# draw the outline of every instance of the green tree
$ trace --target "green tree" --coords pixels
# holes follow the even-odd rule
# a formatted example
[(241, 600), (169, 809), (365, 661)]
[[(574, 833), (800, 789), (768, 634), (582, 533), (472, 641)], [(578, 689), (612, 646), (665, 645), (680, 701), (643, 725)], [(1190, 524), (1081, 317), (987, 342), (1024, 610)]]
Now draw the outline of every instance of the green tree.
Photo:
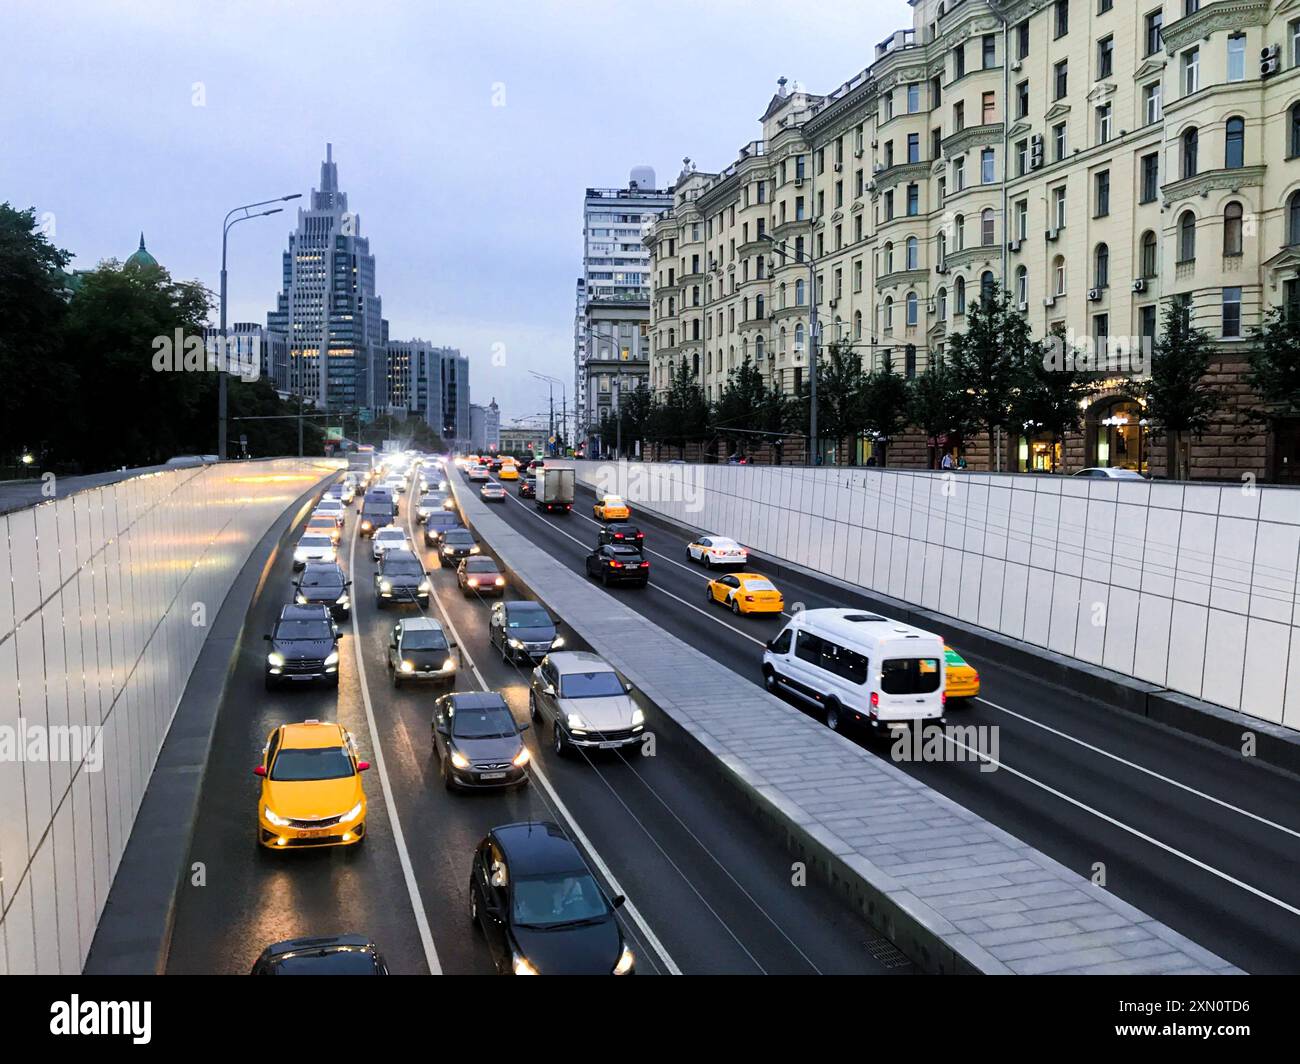
[(1269, 309), (1261, 326), (1255, 330), (1255, 342), (1249, 354), (1249, 367), (1245, 378), (1257, 395), (1271, 407), (1270, 414), (1292, 417), (1300, 413), (1300, 315), (1295, 308), (1274, 307)]
[(951, 365), (967, 396), (967, 408), (971, 425), (983, 428), (989, 435), (990, 453), (994, 455), (995, 468), (1000, 469), (1002, 457), (996, 441), (997, 430), (1008, 428), (1012, 420), (1012, 407), (1020, 369), (1036, 349), (1027, 318), (1018, 312), (1010, 294), (994, 281), (977, 299), (970, 302), (966, 315), (966, 330), (951, 337), (948, 348)]
[(1035, 344), (1021, 354), (1011, 412), (1013, 430), (1023, 430), (1026, 435), (1034, 435), (1039, 427), (1051, 434), (1054, 446), (1061, 442), (1066, 434), (1077, 430), (1082, 419), (1080, 402), (1089, 392), (1093, 375), (1075, 368), (1075, 360), (1070, 357), (1063, 328), (1056, 326), (1048, 340), (1041, 344)]
[[(818, 435), (820, 439), (835, 440), (838, 450), (845, 441), (856, 437), (863, 424), (862, 401), (867, 374), (862, 365), (861, 357), (852, 344), (835, 341), (827, 347), (817, 364)], [(800, 425), (802, 432), (810, 431), (808, 413), (811, 408), (809, 381), (804, 381), (800, 390), (801, 410)]]
[[(965, 432), (968, 426), (967, 398), (965, 390), (952, 367), (946, 360), (931, 359), (924, 373), (918, 375), (909, 382), (908, 395), (908, 419), (925, 432), (927, 438), (935, 439)], [(930, 467), (937, 466), (937, 444), (928, 446)]]
[(761, 372), (746, 353), (739, 365), (730, 371), (726, 385), (712, 411), (713, 427), (719, 436), (738, 442), (736, 449), (743, 450), (752, 437), (750, 433), (762, 431), (759, 422), (764, 414), (764, 406), (768, 399), (768, 389)]
[(1206, 380), (1213, 357), (1212, 342), (1204, 332), (1191, 325), (1189, 305), (1184, 298), (1170, 302), (1164, 313), (1163, 330), (1153, 344), (1150, 377), (1128, 383), (1124, 391), (1145, 404), (1145, 413), (1152, 430), (1165, 433), (1169, 458), (1168, 468), (1174, 479), (1190, 479), (1190, 471), (1183, 445), (1185, 440), (1202, 436), (1224, 404), (1224, 394)]
[(866, 377), (859, 405), (863, 428), (876, 437), (876, 449), (879, 465), (885, 466), (889, 443), (907, 424), (909, 388), (903, 377), (893, 371), (892, 360), (887, 353), (883, 356), (881, 368)]
[(677, 446), (683, 455), (687, 441), (701, 440), (706, 434), (710, 411), (702, 390), (688, 361), (683, 358), (673, 366), (668, 389), (663, 401), (653, 406), (649, 419), (650, 437), (661, 443)]

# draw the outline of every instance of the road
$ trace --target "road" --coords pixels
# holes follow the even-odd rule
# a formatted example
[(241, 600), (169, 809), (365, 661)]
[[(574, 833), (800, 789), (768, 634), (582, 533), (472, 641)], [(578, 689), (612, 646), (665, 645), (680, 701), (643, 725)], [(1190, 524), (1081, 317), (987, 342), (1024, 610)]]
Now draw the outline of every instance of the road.
[[(793, 886), (790, 855), (717, 782), (692, 773), (662, 736), (655, 758), (605, 756), (560, 761), (534, 729), (524, 733), (534, 761), (528, 787), (505, 794), (452, 794), (442, 788), (430, 742), (431, 689), (392, 689), (382, 651), (393, 624), (414, 605), (380, 610), (371, 596), (374, 568), (367, 540), (357, 540), (355, 508), (347, 517), (341, 555), (353, 583), (354, 622), (343, 629), (340, 690), (263, 691), (263, 635), (290, 595), (290, 560), (277, 559), (250, 610), (243, 650), (221, 712), (203, 789), (191, 860), (204, 864), (207, 885), (185, 887), (178, 903), (168, 971), (179, 973), (246, 973), (265, 944), (298, 935), (356, 932), (371, 935), (396, 973), (487, 973), (493, 969), (485, 946), (468, 921), (468, 882), (471, 853), (490, 826), (528, 818), (554, 819), (564, 825), (608, 890), (629, 898), (620, 915), (640, 973), (800, 974), (911, 973), (911, 965), (836, 896), (818, 884)], [(280, 723), (311, 718), (339, 720), (356, 734), (362, 755), (376, 764), (365, 780), (370, 809), (366, 843), (350, 850), (266, 852), (254, 843), (258, 781), (252, 772), (269, 731)], [(527, 720), (527, 672), (504, 662), (488, 644), (488, 603), (460, 594), (453, 574), (425, 551), (436, 595), (428, 611), (451, 628), (463, 652), (456, 688), (502, 691), (519, 721)], [(405, 496), (401, 519), (424, 551)]]
[[(900, 768), (1223, 957), (1250, 972), (1279, 973), (1300, 970), (1300, 813), (1294, 776), (1228, 752), (963, 652), (980, 673), (983, 697), (967, 708), (950, 711), (952, 722), (999, 727), (996, 771), (981, 771), (976, 763), (904, 763)], [(760, 686), (762, 645), (779, 631), (785, 618), (738, 618), (705, 602), (705, 571), (686, 561), (686, 540), (670, 527), (641, 513), (632, 520), (645, 530), (652, 575), (650, 589), (602, 589), (735, 672), (743, 680)], [(585, 573), (583, 559), (593, 546), (598, 523), (591, 518), (592, 493), (581, 488), (572, 514), (547, 516), (512, 491), (499, 512), (506, 521), (577, 573)], [(779, 580), (787, 602), (816, 607), (868, 605), (859, 597), (812, 578)], [(860, 735), (862, 746), (888, 757), (889, 744)]]

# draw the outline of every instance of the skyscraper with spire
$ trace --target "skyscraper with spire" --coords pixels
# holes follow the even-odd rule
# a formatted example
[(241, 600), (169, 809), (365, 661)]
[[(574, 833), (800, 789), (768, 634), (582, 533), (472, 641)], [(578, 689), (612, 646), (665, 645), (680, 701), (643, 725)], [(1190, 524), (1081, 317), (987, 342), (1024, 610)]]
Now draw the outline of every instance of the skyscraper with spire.
[(310, 207), (298, 209), (296, 230), (289, 234), (288, 250), (283, 254), (283, 287), (274, 310), (268, 314), (268, 329), (288, 336), (288, 391), (301, 394), (318, 408), (334, 412), (352, 412), (384, 403), (382, 383), (387, 372), (387, 322), (382, 319), (382, 303), (376, 292), (375, 261), (366, 238), (360, 235), (360, 216), (348, 210), (347, 194), (339, 190), (337, 166), (332, 157), (332, 144), (327, 144), (326, 156), (321, 166), (320, 187), (311, 192)]

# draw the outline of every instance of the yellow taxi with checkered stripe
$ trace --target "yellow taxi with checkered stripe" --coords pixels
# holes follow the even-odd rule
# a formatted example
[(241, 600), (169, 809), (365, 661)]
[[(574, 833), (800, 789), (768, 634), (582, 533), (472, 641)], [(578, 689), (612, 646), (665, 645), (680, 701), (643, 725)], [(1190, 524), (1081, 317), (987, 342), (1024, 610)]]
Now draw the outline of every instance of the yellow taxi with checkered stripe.
[(951, 646), (945, 644), (945, 693), (947, 700), (976, 698), (980, 692), (980, 678), (977, 670), (963, 659)]
[(753, 572), (732, 573), (710, 580), (707, 586), (708, 601), (712, 604), (720, 604), (728, 606), (734, 614), (781, 614), (784, 607), (782, 594), (768, 578)]

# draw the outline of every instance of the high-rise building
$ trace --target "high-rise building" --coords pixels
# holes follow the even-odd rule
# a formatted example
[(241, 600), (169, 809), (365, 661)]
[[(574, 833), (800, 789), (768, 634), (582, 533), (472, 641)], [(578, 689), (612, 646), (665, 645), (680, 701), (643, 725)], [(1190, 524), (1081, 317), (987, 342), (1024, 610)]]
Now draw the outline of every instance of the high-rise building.
[(389, 340), (386, 346), (386, 373), (380, 407), (384, 412), (405, 416), (417, 416), (451, 446), (469, 439), (468, 359), (456, 349), (436, 346), (426, 340)]
[(289, 235), (289, 246), (283, 257), (283, 287), (274, 310), (268, 314), (268, 330), (285, 334), (289, 341), (288, 389), (300, 392), (317, 407), (338, 413), (383, 405), (385, 395), (387, 324), (382, 318), (381, 300), (377, 294), (375, 262), (367, 238), (361, 236), (360, 216), (348, 209), (347, 194), (339, 190), (337, 168), (330, 144), (321, 167), (320, 187), (311, 192), (310, 207), (298, 209), (297, 229)]
[(473, 448), (477, 451), (495, 452), (500, 449), (501, 440), (499, 408), (494, 397), (487, 406), (472, 404), (470, 408), (471, 423), (470, 438)]
[(251, 366), (253, 358), (257, 360), (259, 377), (269, 383), (280, 393), (288, 395), (288, 340), (283, 334), (269, 330), (257, 323), (237, 322), (228, 326), (224, 345), (220, 344), (221, 332), (219, 326), (204, 329), (205, 346), (213, 357), (224, 348), (232, 364), (240, 366)]
[[(599, 425), (600, 411), (593, 397), (601, 379), (612, 377), (608, 370), (597, 373), (588, 365), (593, 358), (630, 358), (640, 347), (648, 328), (650, 288), (650, 258), (643, 240), (643, 226), (672, 206), (672, 191), (656, 189), (655, 171), (646, 165), (633, 168), (626, 188), (587, 188), (584, 201), (584, 250), (583, 277), (578, 281), (575, 319), (574, 390), (579, 440), (586, 439)], [(646, 376), (648, 364), (637, 367), (624, 367), (624, 374)], [(626, 342), (625, 327), (638, 337), (634, 343)]]
[(441, 435), (449, 445), (462, 449), (468, 445), (471, 435), (469, 368), (469, 359), (456, 348), (438, 348), (444, 425)]

